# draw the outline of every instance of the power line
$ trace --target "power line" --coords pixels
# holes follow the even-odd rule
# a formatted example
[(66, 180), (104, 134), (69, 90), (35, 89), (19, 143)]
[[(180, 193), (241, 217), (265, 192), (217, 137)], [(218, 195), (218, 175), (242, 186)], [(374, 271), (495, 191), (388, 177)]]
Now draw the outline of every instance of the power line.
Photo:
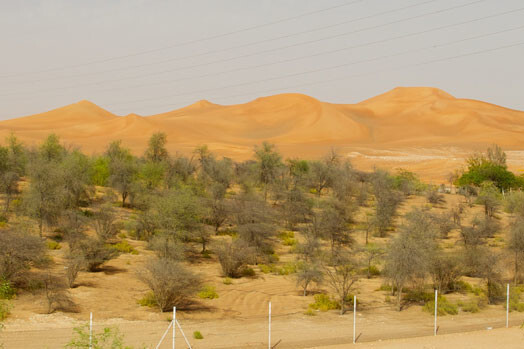
[[(119, 105), (125, 105), (130, 103), (134, 103), (160, 99), (171, 97), (176, 97), (185, 95), (189, 95), (197, 93), (201, 93), (228, 88), (238, 87), (288, 78), (290, 77), (294, 77), (306, 74), (315, 73), (363, 63), (368, 63), (374, 61), (398, 56), (416, 52), (422, 51), (436, 47), (437, 45), (432, 45), (417, 49), (413, 49), (390, 55), (386, 55), (368, 59), (359, 60), (331, 66), (314, 69), (309, 70), (265, 79), (240, 83), (216, 88), (207, 89), (185, 93), (172, 94), (144, 99), (132, 101), (128, 103), (123, 103)], [(466, 39), (461, 39), (456, 42), (460, 42), (482, 38), (524, 28), (524, 24), (515, 28), (508, 29), (486, 34), (474, 36)], [(454, 40), (453, 42), (438, 45), (440, 47), (456, 43)]]
[[(332, 50), (322, 51), (317, 53), (266, 63), (245, 67), (241, 67), (223, 71), (209, 73), (201, 75), (168, 80), (152, 83), (129, 86), (125, 86), (124, 89), (130, 89), (140, 87), (162, 85), (168, 83), (172, 83), (196, 79), (247, 70), (251, 70), (278, 64), (287, 63), (299, 60), (345, 51), (353, 49), (366, 47), (377, 44), (424, 34), (444, 29), (448, 29), (453, 27), (471, 23), (490, 18), (492, 18), (524, 10), (522, 7), (521, 9), (495, 14), (483, 17), (433, 28), (421, 31), (413, 32), (406, 34), (395, 36), (356, 45), (349, 46)], [(493, 35), (513, 31), (524, 28), (524, 24), (513, 28), (506, 29), (491, 33), (488, 35)], [(118, 90), (123, 88), (115, 87), (114, 88), (102, 89), (98, 92), (104, 92)], [(483, 37), (481, 35), (477, 37)]]
[[(315, 81), (308, 83), (295, 84), (280, 88), (274, 88), (254, 91), (247, 93), (243, 93), (219, 97), (218, 98), (226, 99), (240, 97), (254, 94), (273, 93), (276, 91), (280, 91), (305, 87), (345, 80), (352, 78), (374, 75), (380, 73), (402, 70), (431, 64), (434, 63), (442, 62), (475, 55), (516, 47), (524, 45), (524, 41), (515, 43), (471, 52), (469, 53), (451, 56), (425, 61), (418, 63), (401, 66), (392, 69), (386, 68), (364, 73), (355, 74), (331, 79)], [(213, 90), (220, 90), (232, 87), (230, 86), (224, 86)], [(396, 55), (383, 56), (379, 59), (389, 58)], [(165, 104), (161, 106), (173, 106), (173, 104)], [(462, 42), (465, 40), (463, 39), (455, 41), (458, 42)], [(198, 93), (201, 91), (191, 92), (194, 93)], [(439, 46), (446, 45), (444, 44)]]
[(197, 54), (186, 56), (171, 58), (159, 61), (140, 64), (132, 66), (110, 69), (101, 71), (84, 73), (80, 74), (65, 76), (18, 82), (13, 82), (17, 84), (25, 84), (37, 82), (58, 80), (66, 78), (73, 78), (101, 74), (138, 68), (170, 62), (195, 58), (208, 55), (256, 45), (304, 34), (327, 29), (376, 17), (397, 12), (408, 9), (424, 5), (430, 3), (439, 1), (441, 0), (429, 0), (422, 2), (394, 9), (352, 19), (328, 25), (294, 33), (279, 36), (247, 43), (217, 50), (212, 50)]
[[(366, 31), (404, 22), (450, 11), (474, 5), (485, 1), (487, 0), (476, 0), (471, 2), (442, 9), (428, 12), (421, 14), (372, 26), (333, 35), (323, 37), (318, 39), (308, 40), (292, 44), (264, 50), (242, 55), (194, 65), (164, 70), (152, 73), (125, 77), (116, 79), (111, 79), (95, 82), (79, 84), (43, 90), (43, 92), (58, 90), (65, 90), (87, 86), (95, 86), (107, 83), (117, 82), (131, 79), (154, 76), (176, 71), (180, 71), (188, 69), (198, 68), (204, 66), (240, 59), (280, 50), (304, 45), (319, 42), (352, 34), (360, 33)], [(8, 96), (11, 94), (3, 94), (0, 96)], [(165, 97), (155, 97), (155, 99), (163, 98)]]
[(18, 76), (43, 73), (56, 71), (102, 63), (122, 59), (139, 56), (155, 52), (163, 51), (172, 48), (185, 46), (201, 42), (215, 39), (258, 29), (309, 16), (328, 11), (352, 5), (364, 1), (362, 0), (356, 0), (344, 3), (312, 11), (266, 23), (240, 29), (220, 34), (209, 36), (204, 38), (187, 41), (149, 50), (140, 51), (125, 55), (110, 57), (102, 59), (66, 66), (46, 69), (44, 70), (29, 72), (24, 72), (1, 76), (0, 78), (6, 78)]

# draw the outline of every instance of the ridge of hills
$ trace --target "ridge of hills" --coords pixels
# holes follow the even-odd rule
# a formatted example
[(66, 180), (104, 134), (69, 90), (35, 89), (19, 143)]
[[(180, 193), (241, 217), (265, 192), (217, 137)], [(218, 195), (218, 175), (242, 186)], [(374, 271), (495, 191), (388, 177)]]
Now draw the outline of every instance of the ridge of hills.
[(179, 109), (151, 116), (128, 115), (118, 116), (86, 100), (46, 112), (0, 122), (0, 139), (11, 132), (28, 144), (35, 144), (51, 133), (57, 133), (65, 143), (78, 145), (86, 152), (102, 152), (110, 141), (119, 139), (135, 153), (142, 154), (152, 133), (160, 131), (167, 133), (169, 150), (187, 152), (204, 143), (219, 154), (237, 159), (250, 158), (254, 145), (266, 141), (276, 144), (284, 156), (318, 157), (333, 146), (356, 160), (360, 158), (399, 165), (415, 163), (430, 153), (429, 161), (455, 156), (459, 158), (465, 153), (483, 149), (494, 142), (509, 150), (523, 150), (524, 132), (524, 112), (514, 110), (475, 100), (456, 98), (440, 89), (427, 87), (400, 87), (355, 104), (336, 104), (324, 102), (303, 94), (291, 93), (262, 97), (243, 104), (231, 105), (219, 105), (203, 100)]

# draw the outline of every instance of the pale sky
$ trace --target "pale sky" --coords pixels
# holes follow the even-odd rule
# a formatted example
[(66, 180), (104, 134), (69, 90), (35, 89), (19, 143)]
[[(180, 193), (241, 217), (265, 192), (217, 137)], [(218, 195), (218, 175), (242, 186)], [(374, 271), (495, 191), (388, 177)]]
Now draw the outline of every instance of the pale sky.
[(46, 111), (85, 99), (121, 116), (130, 113), (149, 115), (179, 108), (202, 99), (221, 104), (243, 103), (258, 97), (287, 92), (304, 93), (324, 101), (338, 103), (355, 103), (399, 86), (429, 86), (441, 88), (457, 97), (477, 99), (524, 111), (524, 1), (520, 0), (188, 0), (90, 0), (0, 0), (0, 120)]

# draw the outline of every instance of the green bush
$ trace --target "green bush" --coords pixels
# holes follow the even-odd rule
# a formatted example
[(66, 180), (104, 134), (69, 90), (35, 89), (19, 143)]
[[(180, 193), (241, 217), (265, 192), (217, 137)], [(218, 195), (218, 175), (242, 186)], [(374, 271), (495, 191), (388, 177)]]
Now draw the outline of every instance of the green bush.
[(136, 255), (138, 255), (138, 251), (131, 245), (125, 240), (123, 240), (113, 245), (110, 246), (117, 251), (122, 253), (126, 253)]
[(326, 311), (330, 310), (339, 309), (340, 305), (337, 301), (332, 299), (329, 295), (325, 294), (316, 294), (314, 297), (315, 302), (310, 304), (309, 303), (309, 308), (315, 310)]
[(259, 264), (258, 266), (261, 272), (265, 274), (267, 274), (275, 271), (274, 266), (274, 265)]
[(16, 294), (16, 290), (9, 281), (3, 280), (1, 281), (0, 282), (0, 299), (5, 299), (9, 300), (13, 298)]
[(48, 242), (47, 240), (47, 248), (50, 250), (60, 250), (62, 247), (59, 243), (53, 240), (49, 240)]
[(223, 280), (223, 284), (225, 285), (229, 285), (233, 284), (232, 279), (228, 277), (225, 277)]
[[(439, 296), (438, 298), (437, 309), (437, 313), (440, 317), (447, 314), (454, 315), (458, 314), (458, 309), (457, 305), (451, 303), (443, 296)], [(433, 315), (434, 315), (435, 308), (435, 304), (434, 300), (425, 303), (423, 310)]]
[(391, 292), (393, 289), (391, 285), (386, 284), (382, 284), (377, 290), (378, 291), (386, 291)]
[(142, 306), (152, 307), (156, 307), (157, 306), (157, 302), (153, 293), (154, 292), (147, 292), (145, 296), (137, 301), (138, 304)]
[(404, 301), (411, 303), (424, 304), (432, 300), (434, 300), (434, 293), (430, 292), (427, 292), (423, 290), (416, 289), (414, 290), (409, 290), (405, 293), (403, 297)]
[[(521, 297), (522, 291), (520, 287), (511, 287), (510, 291), (509, 308), (510, 313), (511, 311), (524, 312), (524, 302), (521, 301)], [(504, 308), (506, 308), (506, 304), (505, 303)]]
[(10, 313), (11, 308), (10, 304), (6, 301), (4, 300), (0, 300), (0, 321), (2, 321), (6, 319)]
[(304, 315), (311, 316), (316, 316), (316, 314), (314, 310), (312, 309), (307, 309), (304, 313)]
[(219, 298), (219, 296), (214, 286), (204, 286), (202, 290), (198, 293), (198, 297), (202, 299), (214, 299)]
[(256, 274), (255, 270), (253, 268), (247, 267), (242, 270), (241, 275), (245, 277), (254, 277)]
[(68, 349), (81, 349), (85, 348), (100, 349), (133, 349), (129, 346), (123, 344), (123, 336), (117, 327), (106, 327), (100, 332), (95, 331), (92, 333), (91, 346), (90, 345), (90, 338), (89, 327), (87, 324), (80, 327), (73, 328), (74, 336), (71, 341), (64, 347)]
[(483, 297), (478, 297), (473, 299), (466, 302), (460, 300), (457, 304), (463, 312), (477, 313), (481, 309), (485, 307), (487, 303), (487, 300)]
[(204, 338), (200, 331), (194, 331), (193, 335), (194, 339), (202, 339)]

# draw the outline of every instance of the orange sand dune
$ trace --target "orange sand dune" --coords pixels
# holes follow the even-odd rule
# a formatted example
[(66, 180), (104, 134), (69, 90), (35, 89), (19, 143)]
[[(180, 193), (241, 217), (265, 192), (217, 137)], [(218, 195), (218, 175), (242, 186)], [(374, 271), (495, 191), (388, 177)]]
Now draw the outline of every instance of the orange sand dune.
[(237, 159), (244, 159), (251, 156), (253, 146), (265, 140), (276, 144), (285, 156), (316, 158), (334, 146), (363, 168), (371, 168), (375, 165), (391, 168), (402, 167), (415, 170), (428, 179), (442, 180), (445, 174), (462, 163), (464, 156), (473, 150), (483, 149), (494, 142), (515, 153), (516, 157), (509, 156), (510, 164), (517, 169), (524, 167), (518, 151), (524, 149), (524, 113), (479, 101), (456, 98), (439, 89), (422, 87), (398, 88), (356, 104), (331, 104), (300, 94), (283, 94), (260, 98), (244, 104), (223, 106), (204, 101), (170, 112), (144, 117), (135, 114), (117, 116), (87, 101), (83, 101), (44, 113), (0, 122), (0, 137), (12, 132), (29, 144), (37, 143), (51, 132), (58, 134), (66, 143), (79, 145), (86, 152), (101, 152), (111, 140), (120, 139), (137, 154), (143, 152), (152, 133), (159, 131), (167, 133), (171, 151), (189, 152), (197, 145), (206, 144), (219, 154)]

